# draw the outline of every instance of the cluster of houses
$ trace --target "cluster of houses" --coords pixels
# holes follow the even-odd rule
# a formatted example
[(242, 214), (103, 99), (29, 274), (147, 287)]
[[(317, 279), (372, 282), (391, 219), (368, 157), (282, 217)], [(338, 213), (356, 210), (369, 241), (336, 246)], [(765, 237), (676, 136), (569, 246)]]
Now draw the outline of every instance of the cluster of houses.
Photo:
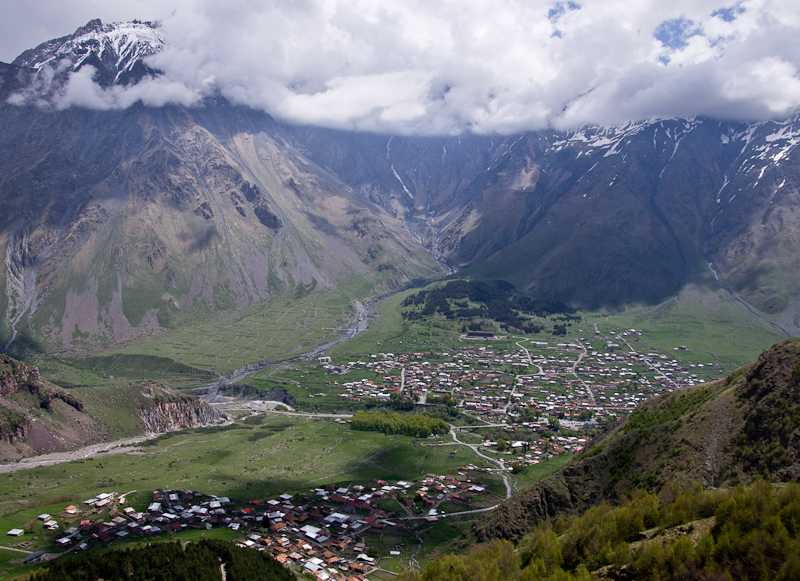
[[(349, 371), (362, 378), (349, 382), (333, 381), (328, 383), (339, 397), (357, 402), (386, 401), (399, 397), (411, 399), (417, 405), (429, 405), (446, 401), (455, 402), (464, 411), (489, 424), (522, 425), (533, 430), (549, 430), (554, 424), (549, 418), (557, 418), (561, 426), (576, 430), (593, 428), (604, 421), (612, 421), (620, 415), (629, 413), (640, 403), (656, 394), (704, 381), (712, 370), (699, 365), (683, 366), (676, 360), (659, 353), (640, 353), (632, 348), (628, 338), (637, 339), (643, 332), (629, 328), (604, 344), (596, 338), (574, 339), (569, 343), (548, 342), (539, 340), (507, 341), (508, 348), (496, 350), (485, 341), (475, 341), (459, 348), (439, 353), (376, 354), (365, 360), (352, 361), (335, 368), (345, 374)], [(330, 357), (323, 363), (331, 369)]]
[[(155, 490), (146, 509), (139, 510), (126, 505), (127, 496), (133, 494), (104, 493), (84, 502), (84, 507), (68, 506), (59, 518), (41, 514), (40, 519), (57, 533), (53, 540), (65, 554), (130, 538), (146, 537), (166, 533), (175, 534), (192, 529), (207, 530), (223, 526), (241, 533), (240, 546), (269, 552), (281, 563), (325, 581), (366, 580), (377, 564), (378, 556), (368, 550), (370, 537), (388, 532), (399, 539), (422, 521), (433, 521), (446, 516), (454, 507), (466, 511), (495, 504), (502, 500), (470, 477), (470, 471), (478, 471), (476, 466), (462, 466), (456, 474), (446, 476), (430, 474), (418, 481), (387, 482), (382, 480), (348, 486), (327, 485), (298, 496), (282, 494), (272, 499), (243, 501), (186, 490)], [(391, 555), (400, 555), (402, 546), (396, 546)]]

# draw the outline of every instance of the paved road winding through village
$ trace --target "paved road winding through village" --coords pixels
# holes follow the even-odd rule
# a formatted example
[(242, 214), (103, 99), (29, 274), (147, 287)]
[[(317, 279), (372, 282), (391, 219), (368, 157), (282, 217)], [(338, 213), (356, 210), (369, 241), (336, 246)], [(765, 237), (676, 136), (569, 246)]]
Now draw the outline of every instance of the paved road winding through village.
[(450, 432), (455, 442), (470, 448), (480, 457), (498, 466), (498, 471), (504, 483), (506, 491), (506, 500), (512, 496), (512, 487), (510, 478), (504, 466), (502, 461), (489, 457), (481, 452), (478, 445), (459, 441), (455, 427), (451, 425)]

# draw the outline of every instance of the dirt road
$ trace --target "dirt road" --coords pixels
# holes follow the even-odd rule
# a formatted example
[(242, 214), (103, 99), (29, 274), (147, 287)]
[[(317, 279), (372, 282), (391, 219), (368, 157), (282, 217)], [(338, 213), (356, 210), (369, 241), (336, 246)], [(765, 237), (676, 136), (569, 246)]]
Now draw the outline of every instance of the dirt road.
[(90, 445), (76, 450), (40, 455), (27, 458), (14, 462), (0, 463), (0, 473), (8, 473), (37, 467), (46, 466), (87, 458), (103, 453), (112, 454), (127, 453), (140, 443), (155, 437), (159, 434), (151, 434), (145, 436), (141, 436), (114, 441)]

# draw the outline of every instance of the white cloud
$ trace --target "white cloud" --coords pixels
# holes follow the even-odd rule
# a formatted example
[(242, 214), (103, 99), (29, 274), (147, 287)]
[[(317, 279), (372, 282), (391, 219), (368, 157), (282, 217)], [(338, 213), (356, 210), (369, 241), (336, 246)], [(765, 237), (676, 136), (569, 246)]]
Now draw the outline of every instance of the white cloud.
[(166, 73), (163, 78), (125, 89), (100, 90), (92, 83), (90, 70), (74, 75), (58, 106), (125, 107), (138, 100), (154, 105), (170, 102), (189, 104), (217, 91), (236, 103), (261, 108), (282, 120), (350, 129), (396, 133), (512, 132), (549, 126), (563, 127), (682, 115), (700, 115), (743, 120), (794, 114), (800, 106), (800, 3), (787, 0), (745, 0), (740, 2), (712, 0), (595, 0), (586, 2), (521, 0), (270, 0), (139, 0), (120, 12), (93, 0), (60, 2), (83, 16), (111, 19), (160, 19), (168, 47), (151, 62)]
[(95, 69), (90, 66), (85, 66), (78, 71), (71, 74), (68, 82), (64, 89), (56, 98), (56, 108), (65, 109), (73, 106), (100, 110), (123, 109), (140, 102), (147, 106), (158, 107), (170, 103), (191, 106), (197, 104), (201, 96), (181, 83), (172, 82), (165, 78), (147, 79), (131, 87), (116, 86), (104, 89), (94, 82)]

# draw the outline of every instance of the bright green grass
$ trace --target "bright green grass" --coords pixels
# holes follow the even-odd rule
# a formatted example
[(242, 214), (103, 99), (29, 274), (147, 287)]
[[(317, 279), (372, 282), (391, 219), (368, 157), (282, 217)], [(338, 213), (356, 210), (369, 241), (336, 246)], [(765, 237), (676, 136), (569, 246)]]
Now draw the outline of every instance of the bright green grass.
[(143, 434), (143, 425), (137, 411), (140, 389), (128, 381), (121, 381), (117, 384), (77, 388), (69, 390), (85, 404), (84, 411), (101, 424), (109, 428), (111, 439), (119, 439)]
[(165, 332), (154, 339), (116, 351), (120, 353), (150, 355), (169, 358), (187, 366), (216, 373), (226, 373), (255, 362), (275, 362), (305, 353), (320, 344), (341, 335), (337, 329), (346, 328), (354, 312), (347, 297), (329, 291), (320, 291), (298, 299), (288, 295), (254, 305), (237, 313), (227, 312), (215, 313), (213, 317), (192, 315), (182, 322), (179, 328)]
[[(686, 287), (675, 300), (668, 301), (657, 308), (617, 315), (598, 321), (598, 329), (603, 333), (615, 329), (635, 328), (645, 331), (636, 343), (637, 351), (656, 350), (687, 363), (719, 363), (731, 369), (753, 361), (763, 350), (787, 337), (784, 333), (753, 315), (741, 304), (722, 291), (702, 291), (695, 287)], [(687, 346), (687, 351), (674, 351), (678, 346)]]
[(389, 480), (414, 479), (429, 472), (452, 474), (455, 467), (465, 463), (479, 464), (482, 460), (465, 446), (451, 459), (452, 447), (414, 447), (412, 438), (371, 432), (359, 432), (330, 420), (274, 416), (257, 423), (240, 423), (224, 428), (201, 428), (168, 434), (143, 447), (135, 454), (106, 455), (79, 461), (0, 475), (0, 515), (29, 522), (31, 515), (16, 512), (65, 494), (78, 496), (84, 500), (102, 492), (168, 488), (187, 489), (239, 498), (263, 498), (282, 491), (299, 491), (329, 483), (362, 483), (378, 477)]
[(545, 476), (567, 464), (572, 458), (574, 454), (565, 454), (548, 460), (538, 463), (540, 464), (526, 466), (520, 473), (513, 475), (512, 480), (512, 486), (515, 493), (525, 489), (531, 484), (539, 480)]
[[(0, 549), (0, 579), (12, 579), (30, 572), (33, 568), (20, 564), (12, 564), (11, 561), (17, 561), (26, 557), (26, 554), (15, 551)], [(9, 544), (4, 538), (2, 543)]]
[(443, 320), (433, 320), (428, 323), (409, 323), (401, 318), (401, 304), (409, 294), (417, 293), (419, 289), (411, 289), (391, 296), (382, 301), (378, 307), (371, 312), (372, 318), (368, 330), (357, 335), (352, 339), (331, 349), (327, 354), (335, 358), (358, 358), (368, 354), (390, 352), (394, 353), (436, 351), (457, 346), (460, 333), (460, 324)]
[[(469, 464), (488, 467), (487, 463), (466, 446), (439, 446), (422, 439), (420, 448), (414, 447), (413, 438), (355, 431), (331, 420), (278, 416), (252, 416), (245, 421), (227, 427), (195, 429), (165, 435), (131, 454), (106, 455), (53, 466), (0, 475), (0, 531), (21, 528), (26, 530), (23, 541), (29, 543), (27, 550), (58, 550), (51, 542), (52, 534), (45, 533), (38, 515), (45, 512), (57, 517), (62, 529), (75, 524), (82, 516), (66, 517), (62, 511), (70, 503), (85, 509), (82, 501), (104, 492), (128, 493), (127, 505), (142, 511), (149, 501), (149, 491), (159, 488), (190, 489), (210, 494), (226, 495), (236, 499), (270, 498), (281, 492), (303, 493), (325, 484), (347, 485), (368, 482), (374, 478), (389, 480), (416, 480), (428, 473), (453, 474), (458, 466)], [(502, 480), (495, 474), (482, 473), (479, 477), (495, 494), (503, 494)], [(168, 539), (168, 534), (142, 541), (135, 539), (115, 543), (115, 547)], [(179, 535), (181, 540), (190, 540), (202, 533), (195, 531)], [(452, 538), (459, 529), (450, 527), (447, 539)], [(234, 535), (229, 531), (213, 531), (215, 535)], [(17, 574), (19, 569), (6, 567), (7, 572)]]

